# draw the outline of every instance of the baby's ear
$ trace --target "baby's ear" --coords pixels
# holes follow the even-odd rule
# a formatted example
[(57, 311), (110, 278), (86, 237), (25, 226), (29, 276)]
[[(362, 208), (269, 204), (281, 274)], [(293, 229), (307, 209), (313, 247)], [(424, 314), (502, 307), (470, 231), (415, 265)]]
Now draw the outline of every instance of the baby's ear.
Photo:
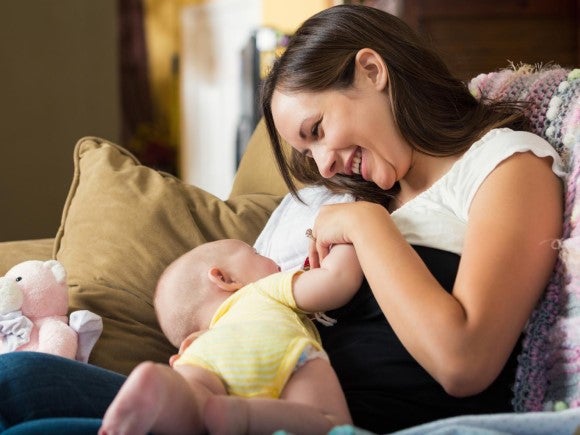
[(211, 266), (208, 272), (208, 277), (210, 281), (222, 290), (229, 292), (234, 292), (240, 289), (243, 285), (236, 281), (232, 281), (219, 267)]

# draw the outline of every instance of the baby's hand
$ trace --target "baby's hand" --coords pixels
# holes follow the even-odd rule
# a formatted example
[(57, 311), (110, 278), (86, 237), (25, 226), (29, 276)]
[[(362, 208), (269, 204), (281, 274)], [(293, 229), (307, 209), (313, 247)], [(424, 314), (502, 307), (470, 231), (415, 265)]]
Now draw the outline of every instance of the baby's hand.
[(180, 357), (187, 347), (189, 347), (193, 342), (194, 341), (204, 333), (207, 331), (205, 330), (201, 330), (195, 332), (191, 334), (183, 340), (181, 344), (177, 355), (172, 355), (169, 360), (169, 365), (173, 367), (173, 365), (178, 358)]
[(169, 364), (172, 368), (175, 362), (180, 356), (180, 354), (175, 354), (171, 356), (170, 356), (169, 360)]

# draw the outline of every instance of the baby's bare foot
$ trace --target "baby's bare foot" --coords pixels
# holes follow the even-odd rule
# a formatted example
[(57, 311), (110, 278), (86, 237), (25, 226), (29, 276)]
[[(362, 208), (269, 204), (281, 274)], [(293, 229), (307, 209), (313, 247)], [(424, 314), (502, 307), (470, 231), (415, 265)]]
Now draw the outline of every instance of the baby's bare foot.
[(207, 431), (213, 435), (226, 435), (245, 434), (249, 433), (248, 418), (248, 410), (246, 400), (228, 396), (219, 395), (210, 397), (207, 402), (204, 409), (204, 419)]
[(159, 413), (161, 401), (159, 395), (163, 390), (163, 386), (159, 384), (162, 378), (159, 374), (157, 364), (147, 362), (140, 365), (133, 371), (108, 409), (105, 414), (99, 435), (128, 435), (147, 434), (155, 422)]

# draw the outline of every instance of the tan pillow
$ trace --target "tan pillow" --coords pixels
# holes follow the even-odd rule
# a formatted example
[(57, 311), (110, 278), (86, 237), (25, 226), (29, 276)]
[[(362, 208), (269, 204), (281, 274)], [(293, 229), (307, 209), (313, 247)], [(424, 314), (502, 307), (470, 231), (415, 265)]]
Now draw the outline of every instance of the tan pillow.
[[(233, 185), (231, 193), (231, 197), (242, 194), (250, 193), (265, 193), (277, 195), (282, 195), (287, 194), (288, 190), (278, 170), (273, 153), (264, 120), (262, 119), (257, 126), (249, 142), (239, 166)], [(288, 152), (291, 147), (286, 145)], [(302, 186), (299, 182), (298, 187)]]
[(221, 238), (237, 238), (253, 243), (272, 211), (281, 200), (280, 196), (265, 194), (240, 195), (225, 202), (198, 188), (186, 184), (174, 177), (143, 166), (125, 149), (98, 138), (83, 138), (77, 144), (74, 154), (74, 176), (55, 243), (55, 257), (63, 263), (68, 273), (71, 310), (87, 309), (103, 316), (104, 330), (91, 355), (90, 363), (126, 374), (143, 359), (165, 362), (175, 350), (166, 340), (159, 329), (152, 304), (152, 297), (157, 280), (164, 268), (178, 256), (200, 243)]

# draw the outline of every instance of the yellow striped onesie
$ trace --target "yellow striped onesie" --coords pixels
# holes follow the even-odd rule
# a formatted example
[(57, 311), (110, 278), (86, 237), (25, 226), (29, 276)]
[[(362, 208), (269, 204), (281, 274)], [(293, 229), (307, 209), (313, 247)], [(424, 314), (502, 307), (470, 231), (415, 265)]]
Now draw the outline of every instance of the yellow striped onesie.
[(302, 271), (276, 273), (244, 287), (236, 292), (220, 305), (209, 326), (209, 330), (194, 341), (175, 363), (199, 365), (217, 374), (225, 384), (228, 394), (245, 397), (266, 397), (277, 398), (291, 375), (303, 351), (311, 346), (318, 350), (322, 349), (319, 333), (313, 323), (308, 319), (307, 314), (297, 309), (292, 290), (293, 277)]

